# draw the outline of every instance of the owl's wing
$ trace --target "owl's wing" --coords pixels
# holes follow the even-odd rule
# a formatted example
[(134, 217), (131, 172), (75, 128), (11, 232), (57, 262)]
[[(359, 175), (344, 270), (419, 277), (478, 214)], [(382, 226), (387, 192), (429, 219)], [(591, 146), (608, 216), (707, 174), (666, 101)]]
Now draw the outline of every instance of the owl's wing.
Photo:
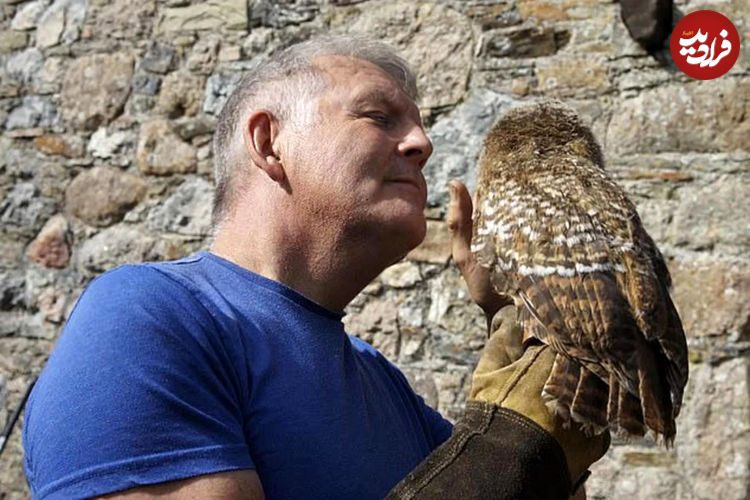
[(636, 213), (630, 222), (630, 228), (636, 247), (641, 249), (640, 254), (624, 254), (623, 259), (626, 270), (626, 290), (637, 324), (647, 340), (658, 343), (661, 355), (666, 359), (659, 359), (666, 368), (666, 373), (672, 393), (675, 416), (679, 414), (683, 393), (688, 377), (688, 355), (686, 339), (681, 320), (669, 293), (671, 278), (662, 254), (643, 227)]
[[(516, 297), (536, 320), (535, 335), (565, 356), (576, 360), (611, 386), (610, 374), (631, 394), (643, 399), (645, 423), (666, 436), (674, 433), (673, 426), (663, 421), (673, 421), (671, 399), (681, 399), (686, 363), (683, 335), (680, 343), (679, 317), (661, 313), (669, 308), (671, 301), (657, 271), (664, 261), (653, 262), (653, 255), (641, 255), (635, 226), (641, 227), (635, 210), (622, 191), (601, 169), (576, 164), (574, 169), (564, 170), (521, 181), (483, 179), (477, 192), (473, 247), (481, 264), (491, 268), (492, 281), (498, 292)], [(662, 316), (672, 318), (672, 327), (652, 326), (651, 320)], [(644, 320), (651, 328), (642, 332)], [(662, 380), (669, 379), (669, 388)]]

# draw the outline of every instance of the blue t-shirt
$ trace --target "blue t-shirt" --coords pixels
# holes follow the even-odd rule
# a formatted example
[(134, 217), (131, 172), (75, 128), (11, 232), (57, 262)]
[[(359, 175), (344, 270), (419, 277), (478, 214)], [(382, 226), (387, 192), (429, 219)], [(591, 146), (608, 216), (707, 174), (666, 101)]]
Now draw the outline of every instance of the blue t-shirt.
[(80, 498), (208, 473), (245, 468), (256, 468), (268, 498), (380, 498), (450, 434), (451, 425), (415, 395), (402, 373), (370, 345), (345, 333), (340, 314), (334, 313), (275, 281), (269, 280), (207, 252), (177, 261), (120, 267), (97, 278), (81, 296), (28, 402), (23, 433), (26, 472), (35, 498)]

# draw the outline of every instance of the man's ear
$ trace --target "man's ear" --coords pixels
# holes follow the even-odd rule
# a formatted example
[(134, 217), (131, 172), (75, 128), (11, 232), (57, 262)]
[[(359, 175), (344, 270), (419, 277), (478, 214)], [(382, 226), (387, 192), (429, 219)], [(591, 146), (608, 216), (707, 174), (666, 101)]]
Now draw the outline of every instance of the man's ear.
[(254, 164), (268, 175), (274, 182), (283, 182), (285, 178), (284, 168), (278, 155), (274, 148), (274, 143), (278, 137), (279, 130), (278, 123), (275, 118), (269, 111), (259, 110), (251, 113), (246, 122), (244, 138), (246, 148)]

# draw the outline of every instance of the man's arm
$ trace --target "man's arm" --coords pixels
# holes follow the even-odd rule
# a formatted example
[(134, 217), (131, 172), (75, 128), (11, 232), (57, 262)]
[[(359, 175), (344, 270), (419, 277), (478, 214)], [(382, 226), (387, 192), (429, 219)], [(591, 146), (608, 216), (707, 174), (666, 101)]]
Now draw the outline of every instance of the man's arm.
[(29, 399), (24, 426), (25, 469), (35, 497), (86, 498), (134, 488), (229, 471), (255, 469), (243, 432), (243, 410), (235, 389), (242, 386), (222, 345), (217, 343), (212, 318), (189, 291), (159, 271), (145, 266), (126, 266), (99, 276), (82, 295)]
[(167, 500), (182, 500), (197, 499), (220, 500), (264, 500), (264, 492), (257, 473), (251, 469), (245, 469), (211, 474), (131, 489), (99, 497), (97, 499), (144, 500), (156, 497)]

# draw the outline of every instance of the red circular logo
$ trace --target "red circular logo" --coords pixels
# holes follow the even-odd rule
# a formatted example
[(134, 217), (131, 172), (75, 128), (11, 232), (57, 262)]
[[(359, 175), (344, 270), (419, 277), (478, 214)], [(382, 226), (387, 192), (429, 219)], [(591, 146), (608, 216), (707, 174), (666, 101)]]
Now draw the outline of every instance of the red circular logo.
[(679, 69), (692, 78), (704, 80), (709, 80), (722, 76), (732, 68), (738, 58), (740, 50), (740, 40), (738, 31), (731, 21), (723, 15), (717, 12), (709, 10), (699, 10), (691, 13), (682, 18), (673, 30), (670, 40), (670, 48), (672, 57)]

